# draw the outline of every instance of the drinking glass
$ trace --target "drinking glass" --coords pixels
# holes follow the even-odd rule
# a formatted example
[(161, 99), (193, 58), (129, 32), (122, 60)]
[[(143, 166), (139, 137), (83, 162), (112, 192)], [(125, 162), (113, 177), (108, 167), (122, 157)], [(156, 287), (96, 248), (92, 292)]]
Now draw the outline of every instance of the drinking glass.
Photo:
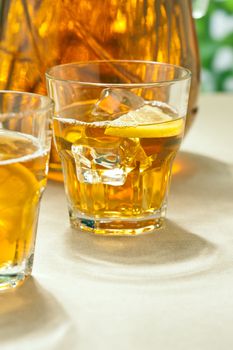
[(72, 227), (98, 234), (121, 235), (133, 235), (151, 231), (161, 226), (164, 220), (167, 204), (167, 198), (170, 181), (172, 164), (182, 140), (188, 103), (190, 82), (190, 72), (186, 69), (173, 65), (147, 61), (111, 60), (74, 63), (56, 66), (49, 69), (46, 74), (48, 93), (55, 103), (55, 112), (53, 123), (55, 141), (58, 153), (61, 159), (70, 220)]
[(48, 97), (35, 94), (10, 91), (0, 91), (0, 290), (15, 287), (27, 277), (31, 274), (33, 262), (36, 235), (40, 201), (41, 197), (46, 185), (46, 179), (48, 171), (48, 164), (51, 136), (51, 119), (53, 111), (53, 103)]

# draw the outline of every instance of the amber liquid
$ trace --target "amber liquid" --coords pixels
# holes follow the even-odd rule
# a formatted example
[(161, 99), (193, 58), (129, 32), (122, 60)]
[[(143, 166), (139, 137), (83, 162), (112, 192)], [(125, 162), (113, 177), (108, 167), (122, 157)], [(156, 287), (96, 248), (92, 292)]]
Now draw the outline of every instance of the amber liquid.
[[(11, 1), (3, 0), (0, 9), (0, 88), (39, 92), (46, 94), (44, 75), (46, 69), (57, 64), (77, 61), (101, 59), (134, 59), (153, 60), (176, 64), (189, 68), (192, 72), (192, 84), (186, 128), (189, 128), (197, 109), (197, 99), (199, 80), (199, 61), (195, 30), (191, 12), (191, 1), (178, 0), (122, 1), (109, 0), (105, 1), (99, 0), (41, 0), (37, 1), (27, 0), (17, 0)], [(59, 159), (54, 147), (51, 148), (50, 178), (61, 179)]]
[[(169, 186), (172, 163), (179, 148), (183, 134), (184, 120), (176, 117), (166, 122), (147, 125), (117, 127), (111, 124), (91, 122), (90, 114), (80, 114), (72, 120), (60, 115), (54, 119), (54, 129), (57, 148), (63, 165), (66, 192), (70, 214), (71, 224), (75, 227), (79, 227), (97, 233), (104, 233), (119, 234), (120, 230), (124, 228), (124, 234), (134, 234), (144, 232), (136, 229), (130, 229), (135, 219), (134, 228), (138, 228), (136, 220), (152, 219), (155, 213), (165, 210), (167, 193)], [(108, 230), (101, 224), (96, 226), (95, 221), (99, 219), (108, 221)], [(86, 109), (82, 107), (82, 113)]]
[(28, 135), (15, 132), (5, 131), (0, 130), (0, 135), (0, 283), (4, 279), (4, 275), (8, 273), (17, 273), (17, 266), (25, 264), (26, 259), (32, 259), (33, 255), (35, 235), (37, 223), (39, 204), (42, 192), (46, 184), (46, 165), (48, 161), (48, 152), (41, 150), (36, 139)]

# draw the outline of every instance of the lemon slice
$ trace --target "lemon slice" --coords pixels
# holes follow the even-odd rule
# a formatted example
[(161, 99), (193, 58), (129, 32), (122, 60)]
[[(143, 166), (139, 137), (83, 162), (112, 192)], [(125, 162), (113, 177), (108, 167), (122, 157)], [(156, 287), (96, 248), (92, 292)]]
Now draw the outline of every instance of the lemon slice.
[(8, 206), (9, 201), (14, 204), (22, 204), (25, 200), (29, 196), (33, 193), (38, 186), (38, 183), (34, 175), (23, 165), (19, 163), (13, 163), (5, 165), (0, 165), (0, 184), (1, 188), (0, 195), (0, 205)]
[(40, 195), (40, 185), (33, 174), (24, 166), (18, 163), (13, 163), (5, 165), (0, 165), (0, 239), (6, 239), (12, 242), (17, 237), (23, 235), (27, 236), (30, 232), (24, 232), (24, 225), (28, 225), (34, 218), (35, 204), (38, 200)]
[(182, 133), (184, 128), (184, 119), (182, 118), (174, 120), (172, 117), (164, 113), (161, 109), (157, 107), (148, 106), (144, 106), (136, 111), (132, 111), (122, 116), (115, 120), (106, 128), (105, 133), (107, 135), (122, 137), (135, 138), (152, 138), (169, 137), (176, 136)]

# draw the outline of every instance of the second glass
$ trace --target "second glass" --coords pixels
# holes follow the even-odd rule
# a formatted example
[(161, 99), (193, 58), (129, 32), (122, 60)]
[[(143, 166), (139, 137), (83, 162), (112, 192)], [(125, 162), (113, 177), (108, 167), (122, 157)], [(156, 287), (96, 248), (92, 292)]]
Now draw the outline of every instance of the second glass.
[(151, 231), (162, 226), (165, 215), (172, 165), (182, 139), (188, 102), (190, 82), (190, 72), (186, 69), (172, 65), (153, 62), (112, 60), (114, 61), (97, 61), (62, 65), (51, 68), (46, 74), (49, 96), (55, 100), (54, 133), (56, 145), (62, 164), (71, 225), (82, 230), (100, 234), (123, 235), (133, 235)]
[(48, 170), (49, 155), (51, 138), (51, 122), (53, 110), (53, 103), (48, 97), (24, 92), (6, 91), (1, 90), (0, 93), (0, 290), (12, 288), (22, 283), (31, 274), (33, 263), (38, 220), (40, 203), (42, 195), (46, 186)]

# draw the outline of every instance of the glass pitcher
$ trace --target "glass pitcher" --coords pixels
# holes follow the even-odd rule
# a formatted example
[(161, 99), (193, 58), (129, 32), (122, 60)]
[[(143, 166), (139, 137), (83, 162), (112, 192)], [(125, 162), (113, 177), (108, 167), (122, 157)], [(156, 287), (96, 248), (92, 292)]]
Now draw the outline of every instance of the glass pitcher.
[[(194, 22), (192, 16), (192, 0), (66, 0), (2, 0), (0, 4), (0, 89), (8, 89), (38, 92), (46, 94), (44, 75), (47, 68), (54, 65), (75, 61), (82, 61), (100, 59), (137, 59), (161, 61), (183, 66), (192, 70), (192, 83), (186, 127), (188, 129), (194, 118), (197, 111), (197, 100), (200, 70), (198, 49)], [(58, 156), (54, 147), (52, 147), (50, 167), (50, 177), (58, 180), (61, 179), (60, 166)], [(194, 0), (195, 10), (199, 18), (206, 0)]]

